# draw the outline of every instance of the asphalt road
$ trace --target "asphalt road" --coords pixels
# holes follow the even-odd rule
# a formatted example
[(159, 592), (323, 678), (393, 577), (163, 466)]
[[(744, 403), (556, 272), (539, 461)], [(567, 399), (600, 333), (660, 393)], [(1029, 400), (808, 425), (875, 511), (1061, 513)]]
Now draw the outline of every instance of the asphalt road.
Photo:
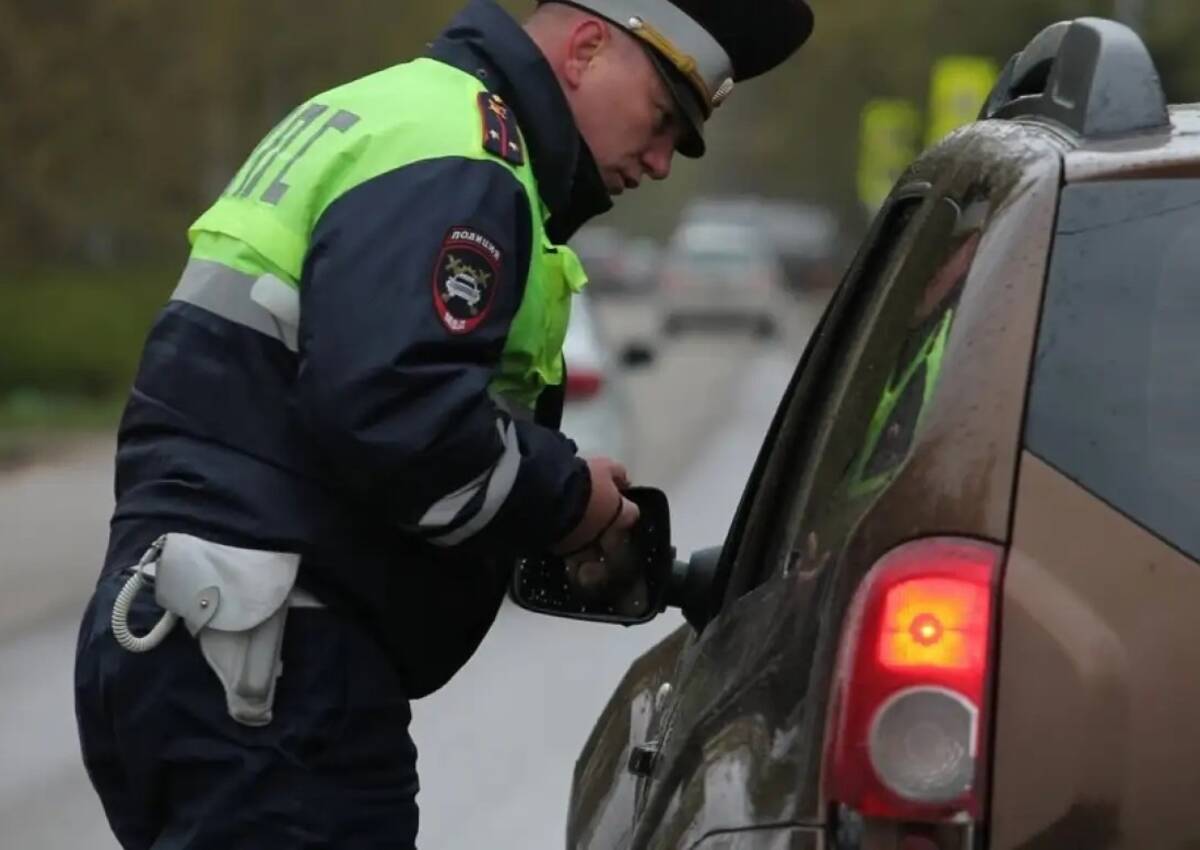
[[(449, 686), (414, 707), (414, 733), (421, 755), (423, 848), (491, 847), (562, 848), (571, 769), (594, 720), (632, 659), (683, 622), (676, 612), (634, 629), (574, 623), (530, 614), (507, 604), (486, 644)], [(63, 453), (0, 477), (0, 847), (115, 849), (79, 760), (71, 701), (71, 667), (77, 619), (98, 569), (112, 500), (111, 436), (70, 445)], [(761, 441), (818, 307), (798, 307), (789, 337), (768, 344), (737, 335), (706, 335), (659, 343), (655, 365), (628, 376), (638, 450), (634, 478), (663, 487), (671, 498), (675, 541), (682, 554), (721, 541)], [(617, 346), (630, 339), (651, 340), (655, 323), (652, 307), (642, 302), (601, 303), (601, 316)]]

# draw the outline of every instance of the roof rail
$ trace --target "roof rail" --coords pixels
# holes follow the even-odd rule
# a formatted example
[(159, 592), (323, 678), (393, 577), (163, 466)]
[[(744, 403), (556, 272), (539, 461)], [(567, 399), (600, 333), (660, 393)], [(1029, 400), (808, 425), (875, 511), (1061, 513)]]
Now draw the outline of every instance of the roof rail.
[(1010, 59), (981, 111), (980, 119), (1039, 116), (1053, 121), (1084, 137), (1102, 137), (1166, 127), (1170, 122), (1165, 96), (1155, 64), (1140, 37), (1127, 26), (1102, 18), (1086, 17), (1052, 24), (1036, 36), (1025, 49)]

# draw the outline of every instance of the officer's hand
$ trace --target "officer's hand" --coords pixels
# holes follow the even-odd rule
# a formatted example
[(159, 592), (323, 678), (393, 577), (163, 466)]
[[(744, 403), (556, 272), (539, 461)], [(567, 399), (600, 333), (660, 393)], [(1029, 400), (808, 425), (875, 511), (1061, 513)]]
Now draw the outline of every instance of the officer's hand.
[(637, 505), (626, 499), (622, 499), (621, 515), (593, 544), (566, 557), (567, 578), (575, 592), (584, 599), (596, 602), (615, 603), (631, 589), (640, 575), (639, 565), (631, 541), (630, 529), (636, 520)]
[(607, 458), (594, 458), (587, 460), (591, 481), (591, 494), (582, 518), (576, 528), (551, 549), (555, 554), (567, 555), (597, 542), (607, 532), (627, 530), (635, 524), (640, 514), (636, 505), (622, 496), (620, 491), (629, 486), (628, 474), (624, 466)]

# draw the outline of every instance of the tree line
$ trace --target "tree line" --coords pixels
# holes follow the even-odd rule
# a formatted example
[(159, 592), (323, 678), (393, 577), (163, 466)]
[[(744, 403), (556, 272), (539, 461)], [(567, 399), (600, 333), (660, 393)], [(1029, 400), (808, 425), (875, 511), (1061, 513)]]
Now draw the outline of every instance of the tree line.
[[(186, 226), (222, 188), (260, 137), (296, 103), (327, 87), (416, 55), (453, 14), (454, 5), (386, 0), (341, 0), (336, 4), (302, 0), (209, 0), (198, 4), (153, 0), (0, 0), (0, 153), (0, 261), (6, 266), (135, 263), (182, 255)], [(677, 210), (694, 194), (761, 193), (799, 197), (825, 204), (852, 221), (858, 213), (854, 192), (858, 119), (863, 103), (874, 97), (906, 97), (923, 104), (934, 57), (949, 53), (979, 54), (1002, 61), (1055, 19), (1112, 14), (1116, 0), (813, 0), (819, 23), (811, 43), (769, 82), (740, 86), (711, 127), (710, 155), (700, 165), (680, 164), (678, 178), (616, 215), (621, 226), (662, 236)], [(1200, 5), (1193, 0), (1144, 0), (1143, 27), (1172, 101), (1200, 100)], [(533, 8), (532, 0), (507, 0), (502, 4), (520, 16)]]

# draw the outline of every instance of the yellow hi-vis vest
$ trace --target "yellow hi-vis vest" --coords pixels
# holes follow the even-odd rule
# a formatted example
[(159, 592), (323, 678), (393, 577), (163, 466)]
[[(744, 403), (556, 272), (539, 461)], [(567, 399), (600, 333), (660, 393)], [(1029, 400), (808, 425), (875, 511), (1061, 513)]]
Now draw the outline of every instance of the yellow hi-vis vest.
[(552, 244), (544, 230), (549, 211), (540, 198), (534, 174), (526, 156), (517, 164), (489, 152), (481, 144), (479, 97), (486, 89), (475, 76), (440, 62), (425, 58), (392, 67), (333, 89), (300, 106), (261, 142), (218, 200), (189, 228), (193, 260), (216, 262), (257, 280), (265, 275), (288, 286), (298, 300), (301, 272), (313, 230), (325, 210), (344, 193), (386, 172), (429, 159), (452, 157), (495, 161), (509, 170), (525, 189), (532, 217), (530, 263), (522, 302), (512, 324), (491, 390), (531, 411), (544, 387), (563, 382), (562, 348), (570, 313), (570, 297), (587, 283), (578, 257), (568, 247)]

